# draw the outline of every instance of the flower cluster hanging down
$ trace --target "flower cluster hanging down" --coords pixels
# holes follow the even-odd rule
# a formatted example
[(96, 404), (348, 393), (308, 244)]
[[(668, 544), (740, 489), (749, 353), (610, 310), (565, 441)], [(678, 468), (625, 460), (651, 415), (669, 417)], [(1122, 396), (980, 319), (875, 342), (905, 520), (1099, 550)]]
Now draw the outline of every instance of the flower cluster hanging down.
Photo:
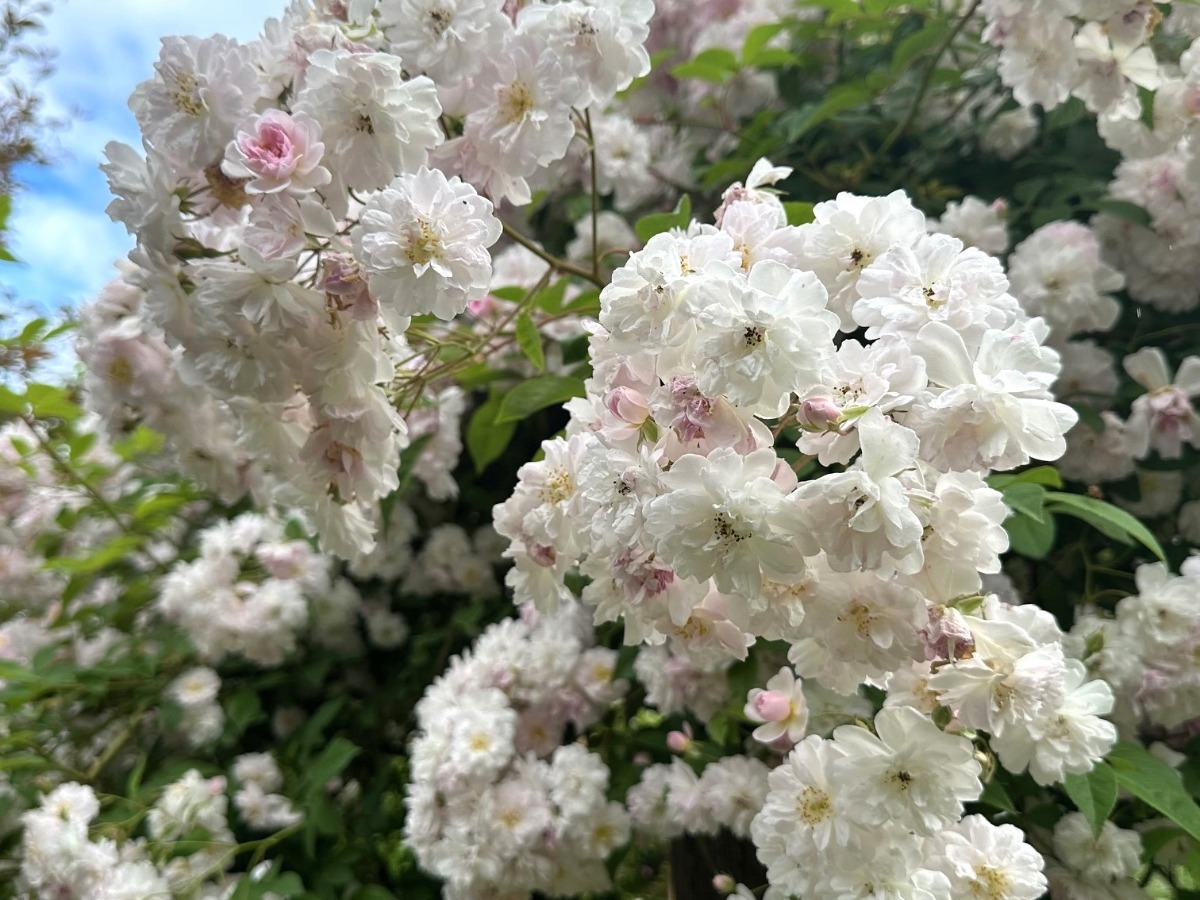
[[(755, 735), (788, 758), (770, 774), (770, 791), (751, 831), (774, 887), (800, 897), (859, 896), (854, 886), (885, 882), (909, 898), (950, 897), (981, 884), (1012, 884), (1003, 897), (1036, 898), (1044, 888), (1041, 859), (1016, 832), (961, 815), (983, 786), (974, 735), (991, 758), (1046, 785), (1091, 768), (1116, 739), (1113, 726), (1099, 718), (1113, 703), (1106, 684), (1086, 681), (1084, 664), (1064, 655), (1064, 636), (1050, 615), (1033, 606), (1009, 606), (985, 590), (983, 578), (1000, 571), (1008, 509), (986, 475), (1061, 455), (1076, 414), (1050, 394), (1061, 365), (1046, 322), (1023, 311), (998, 260), (945, 234), (927, 233), (925, 218), (900, 191), (882, 198), (843, 194), (814, 208), (815, 221), (793, 227), (770, 184), (789, 173), (762, 161), (744, 184), (728, 190), (714, 226), (698, 224), (658, 235), (619, 269), (601, 295), (601, 319), (590, 340), (594, 375), (585, 398), (570, 402), (566, 435), (543, 444), (544, 459), (523, 466), (514, 496), (494, 510), (496, 529), (511, 540), (509, 583), (518, 599), (550, 612), (572, 595), (563, 577), (576, 568), (591, 579), (582, 593), (597, 622), (622, 621), (627, 644), (663, 645), (664, 658), (699, 673), (725, 668), (759, 639), (787, 642), (790, 668), (748, 698), (747, 716), (764, 724)], [(891, 691), (871, 730), (851, 724), (805, 738), (805, 681), (846, 696), (866, 685)]]
[[(198, 423), (178, 423), (185, 455), (226, 461), (216, 480), (233, 496), (252, 488), (261, 499), (304, 512), (327, 549), (349, 558), (372, 547), (376, 502), (396, 489), (399, 452), (409, 441), (409, 427), (393, 399), (423, 368), (425, 351), (408, 346), (404, 336), (414, 316), (454, 317), (487, 295), (492, 273), (491, 249), (502, 233), (493, 203), (528, 204), (531, 177), (565, 156), (579, 129), (591, 130), (587, 114), (650, 68), (645, 44), (652, 1), (532, 3), (510, 14), (486, 2), (343, 4), (296, 1), (281, 18), (269, 20), (259, 41), (245, 46), (223, 36), (165, 38), (154, 77), (138, 86), (129, 102), (142, 130), (143, 152), (110, 143), (105, 168), (115, 198), (108, 211), (138, 239), (126, 280), (141, 291), (123, 291), (137, 315), (120, 314), (118, 298), (91, 328), (84, 354), (110, 415), (122, 404), (200, 410)], [(174, 391), (179, 399), (154, 404), (160, 390)]]

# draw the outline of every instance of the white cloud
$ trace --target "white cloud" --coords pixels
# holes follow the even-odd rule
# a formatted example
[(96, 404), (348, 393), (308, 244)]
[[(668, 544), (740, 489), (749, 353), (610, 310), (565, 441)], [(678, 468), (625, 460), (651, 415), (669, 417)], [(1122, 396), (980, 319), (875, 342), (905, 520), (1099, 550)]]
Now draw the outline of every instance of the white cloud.
[(161, 37), (168, 35), (223, 33), (242, 41), (255, 40), (267, 18), (281, 14), (284, 4), (278, 0), (75, 0), (66, 0), (55, 6), (46, 21), (45, 42), (57, 52), (56, 72), (44, 86), (48, 112), (72, 123), (62, 137), (63, 148), (78, 156), (98, 160), (104, 144), (113, 139), (137, 143), (137, 127), (126, 105), (131, 91), (141, 81), (152, 76)]
[(21, 298), (40, 310), (46, 311), (63, 306), (73, 306), (93, 296), (101, 286), (116, 276), (114, 261), (125, 255), (131, 243), (123, 227), (110, 221), (103, 211), (89, 212), (67, 199), (26, 193), (18, 198), (11, 219), (11, 250), (21, 261), (21, 265), (4, 264), (4, 282)]
[(31, 179), (30, 189), (19, 196), (10, 224), (9, 244), (26, 266), (0, 270), (4, 284), (41, 309), (74, 304), (95, 294), (113, 275), (112, 261), (125, 255), (132, 243), (121, 226), (110, 222), (103, 211), (110, 199), (104, 177), (98, 168), (105, 144), (114, 139), (138, 146), (138, 129), (126, 103), (136, 83), (152, 76), (162, 35), (223, 33), (244, 42), (256, 39), (265, 19), (282, 14), (285, 0), (60, 0), (47, 18), (43, 41), (57, 52), (55, 74), (42, 85), (47, 112), (68, 123), (51, 144), (57, 147), (52, 166)]

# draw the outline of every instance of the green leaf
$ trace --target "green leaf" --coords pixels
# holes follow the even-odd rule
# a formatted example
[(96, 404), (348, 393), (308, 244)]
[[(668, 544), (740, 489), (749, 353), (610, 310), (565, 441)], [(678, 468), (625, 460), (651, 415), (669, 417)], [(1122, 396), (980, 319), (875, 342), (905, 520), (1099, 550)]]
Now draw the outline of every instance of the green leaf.
[(264, 897), (301, 897), (306, 891), (303, 881), (296, 872), (279, 872), (281, 861), (275, 860), (267, 872), (251, 877), (240, 878), (230, 900), (259, 900)]
[(1078, 809), (1087, 818), (1095, 837), (1099, 838), (1103, 825), (1114, 809), (1118, 794), (1117, 780), (1112, 768), (1103, 762), (1098, 762), (1090, 773), (1068, 775), (1063, 782), (1064, 790)]
[(496, 417), (500, 409), (502, 397), (498, 394), (492, 394), (472, 415), (466, 428), (465, 443), (477, 474), (481, 474), (487, 467), (504, 453), (516, 431), (516, 422), (497, 424)]
[(496, 288), (488, 292), (499, 299), (509, 302), (519, 302), (523, 300), (528, 292), (525, 288), (511, 286)]
[(127, 797), (136, 798), (139, 791), (149, 758), (147, 752), (142, 752), (128, 778), (125, 793)]
[(496, 425), (520, 421), (542, 409), (560, 404), (575, 397), (585, 396), (584, 379), (572, 377), (552, 375), (547, 375), (520, 383), (501, 400), (499, 409), (495, 418)]
[(1046, 517), (1044, 521), (1038, 521), (1022, 514), (1017, 514), (1005, 519), (1004, 526), (1010, 537), (1010, 549), (1014, 552), (1031, 559), (1042, 559), (1048, 554), (1054, 543), (1056, 532), (1055, 522), (1052, 517)]
[(48, 324), (46, 319), (42, 318), (35, 318), (26, 324), (16, 339), (18, 345), (23, 346), (35, 341), (44, 327)]
[(319, 741), (325, 730), (337, 717), (346, 703), (345, 698), (339, 697), (325, 702), (298, 728), (289, 741), (289, 746), (296, 746), (302, 748), (307, 748), (314, 745)]
[(952, 26), (948, 19), (935, 17), (928, 20), (922, 28), (900, 41), (892, 57), (891, 66), (892, 71), (897, 74), (906, 70), (913, 58), (936, 45), (946, 34)]
[(994, 778), (985, 783), (978, 802), (1006, 812), (1017, 813), (1017, 808), (1003, 785)]
[[(1081, 422), (1085, 425), (1093, 432), (1097, 434), (1103, 433), (1106, 429), (1106, 425), (1098, 410), (1084, 403), (1070, 404), (1077, 414)], [(1063, 486), (1059, 483), (1058, 487)]]
[(1156, 95), (1154, 91), (1142, 86), (1138, 86), (1137, 90), (1141, 108), (1141, 113), (1140, 118), (1142, 122), (1148, 129), (1153, 130), (1155, 126), (1155, 107)]
[(644, 244), (655, 235), (676, 228), (686, 229), (691, 222), (691, 201), (687, 195), (682, 195), (673, 212), (650, 214), (639, 219), (635, 225), (635, 232), (639, 240)]
[(232, 727), (240, 734), (257, 721), (264, 717), (260, 700), (254, 690), (247, 688), (239, 691), (233, 695), (225, 705), (225, 713)]
[(850, 21), (863, 17), (864, 11), (860, 5), (852, 0), (801, 0), (801, 5), (825, 9), (830, 13), (827, 19), (828, 24), (837, 24), (844, 21)]
[(5, 772), (23, 770), (30, 770), (41, 771), (49, 768), (49, 764), (43, 757), (34, 755), (24, 755), (6, 754), (0, 757), (0, 772)]
[(564, 296), (570, 279), (562, 278), (540, 291), (535, 298), (535, 305), (540, 309), (550, 312), (557, 312), (562, 309)]
[(697, 79), (719, 84), (727, 80), (730, 76), (738, 71), (739, 65), (737, 58), (729, 49), (718, 47), (713, 47), (702, 51), (691, 60), (671, 68), (671, 75), (678, 79)]
[(94, 573), (125, 560), (142, 545), (142, 538), (136, 535), (120, 534), (99, 548), (79, 557), (55, 557), (46, 562), (46, 567), (69, 573)]
[(306, 811), (309, 830), (323, 835), (338, 835), (346, 830), (337, 807), (330, 796), (324, 792), (314, 797), (309, 803)]
[(13, 391), (4, 385), (0, 385), (0, 413), (5, 413), (20, 416), (25, 414), (27, 410), (27, 405), (24, 396)]
[(1186, 836), (1182, 830), (1173, 826), (1164, 826), (1141, 832), (1142, 842), (1142, 858), (1144, 862), (1150, 862), (1165, 847), (1180, 838)]
[(748, 67), (762, 64), (758, 62), (758, 57), (776, 35), (785, 29), (787, 23), (781, 22), (770, 22), (751, 29), (743, 43), (741, 56), (743, 66)]
[(798, 64), (801, 59), (787, 49), (781, 48), (765, 48), (760, 51), (755, 59), (755, 67), (760, 69), (773, 68), (779, 68)]
[(842, 112), (848, 111), (864, 105), (891, 83), (891, 76), (884, 72), (876, 72), (862, 80), (840, 84), (832, 88), (821, 103), (789, 122), (787, 129), (787, 138), (789, 142), (794, 142), (819, 124)]
[(285, 897), (295, 897), (305, 893), (305, 888), (303, 882), (299, 875), (294, 872), (285, 872), (267, 882), (271, 892)]
[(783, 203), (788, 225), (796, 226), (811, 223), (814, 219), (814, 203), (799, 201), (786, 201)]
[(1023, 515), (1040, 523), (1046, 519), (1044, 508), (1046, 493), (1046, 489), (1038, 484), (1023, 482), (1015, 482), (1004, 488), (1001, 492), (1004, 503), (1016, 514)]
[(1187, 792), (1177, 771), (1138, 744), (1130, 742), (1118, 742), (1106, 759), (1115, 774), (1118, 785), (1164, 815), (1195, 839), (1200, 841), (1200, 808)]
[(144, 426), (139, 426), (132, 434), (114, 443), (113, 451), (125, 461), (130, 461), (139, 456), (157, 453), (162, 447), (165, 440), (162, 435)]
[(1003, 491), (1008, 485), (1022, 483), (1041, 485), (1048, 487), (1061, 488), (1063, 484), (1061, 476), (1057, 469), (1051, 466), (1039, 466), (1014, 474), (996, 474), (987, 478), (988, 485), (997, 490)]
[(67, 390), (55, 386), (35, 383), (27, 386), (25, 398), (32, 408), (33, 414), (39, 418), (59, 418), (70, 421), (80, 417), (83, 411), (71, 398)]
[(587, 310), (590, 314), (595, 315), (599, 313), (599, 290), (593, 289), (579, 293), (567, 304), (561, 307), (561, 311), (569, 311), (576, 312)]
[(728, 714), (723, 711), (713, 716), (705, 726), (709, 738), (719, 746), (724, 747), (730, 742), (730, 738), (736, 733), (736, 726), (731, 720)]
[(1052, 513), (1070, 515), (1085, 521), (1110, 538), (1132, 545), (1136, 540), (1154, 553), (1161, 560), (1165, 560), (1165, 554), (1156, 537), (1137, 519), (1127, 512), (1109, 503), (1086, 496), (1055, 491), (1046, 493), (1047, 510)]
[(545, 369), (545, 357), (540, 333), (531, 316), (527, 313), (523, 313), (516, 319), (515, 332), (517, 343), (522, 352), (530, 361), (539, 372)]
[(396, 895), (384, 888), (377, 885), (370, 885), (358, 889), (352, 896), (352, 900), (397, 900)]
[(1101, 199), (1092, 204), (1096, 211), (1129, 221), (1147, 228), (1151, 226), (1152, 220), (1148, 211), (1140, 205), (1128, 201), (1113, 199)]
[(329, 781), (339, 775), (361, 752), (360, 748), (348, 740), (340, 736), (332, 739), (320, 754), (305, 767), (302, 780), (309, 791), (321, 791)]
[[(1085, 104), (1077, 98), (1072, 97), (1067, 101), (1059, 105), (1045, 115), (1044, 120), (1044, 130), (1049, 132), (1068, 127), (1084, 120), (1088, 115)], [(1017, 193), (1018, 199), (1023, 199)]]
[(132, 514), (135, 521), (139, 523), (143, 523), (152, 518), (157, 520), (178, 510), (188, 502), (188, 498), (180, 493), (155, 493), (141, 500), (134, 508)]

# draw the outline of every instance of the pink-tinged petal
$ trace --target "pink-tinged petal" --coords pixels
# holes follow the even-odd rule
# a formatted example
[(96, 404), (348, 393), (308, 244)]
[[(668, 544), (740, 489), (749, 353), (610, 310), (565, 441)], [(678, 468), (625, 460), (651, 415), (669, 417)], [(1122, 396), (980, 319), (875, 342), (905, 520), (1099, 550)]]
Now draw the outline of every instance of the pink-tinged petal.
[(929, 379), (932, 383), (945, 387), (976, 383), (976, 378), (968, 351), (960, 335), (951, 327), (940, 322), (930, 322), (921, 329), (914, 343), (914, 351), (925, 360)]
[(1127, 373), (1136, 381), (1146, 389), (1152, 391), (1166, 386), (1171, 383), (1171, 377), (1167, 365), (1166, 358), (1162, 351), (1157, 348), (1146, 347), (1124, 358), (1123, 365)]
[(1200, 356), (1190, 356), (1184, 359), (1177, 372), (1173, 383), (1189, 397), (1200, 395)]

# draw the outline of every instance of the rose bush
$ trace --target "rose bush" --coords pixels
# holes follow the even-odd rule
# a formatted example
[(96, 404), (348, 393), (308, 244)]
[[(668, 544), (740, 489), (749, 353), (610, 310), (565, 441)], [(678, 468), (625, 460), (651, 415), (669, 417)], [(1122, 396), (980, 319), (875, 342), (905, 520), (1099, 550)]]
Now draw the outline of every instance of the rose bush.
[[(1200, 234), (1200, 11), (1192, 4), (1117, 0), (916, 2), (297, 0), (252, 43), (173, 36), (131, 99), (144, 146), (109, 145), (110, 212), (138, 242), (115, 281), (77, 317), (82, 384), (60, 386), (13, 374), (0, 396), (5, 421), (2, 787), (6, 893), (22, 897), (321, 897), (738, 896), (902, 900), (1187, 897), (1200, 890), (1198, 785), (1200, 525), (1196, 243)], [(38, 321), (6, 341), (7, 358), (36, 358), (51, 326)]]

